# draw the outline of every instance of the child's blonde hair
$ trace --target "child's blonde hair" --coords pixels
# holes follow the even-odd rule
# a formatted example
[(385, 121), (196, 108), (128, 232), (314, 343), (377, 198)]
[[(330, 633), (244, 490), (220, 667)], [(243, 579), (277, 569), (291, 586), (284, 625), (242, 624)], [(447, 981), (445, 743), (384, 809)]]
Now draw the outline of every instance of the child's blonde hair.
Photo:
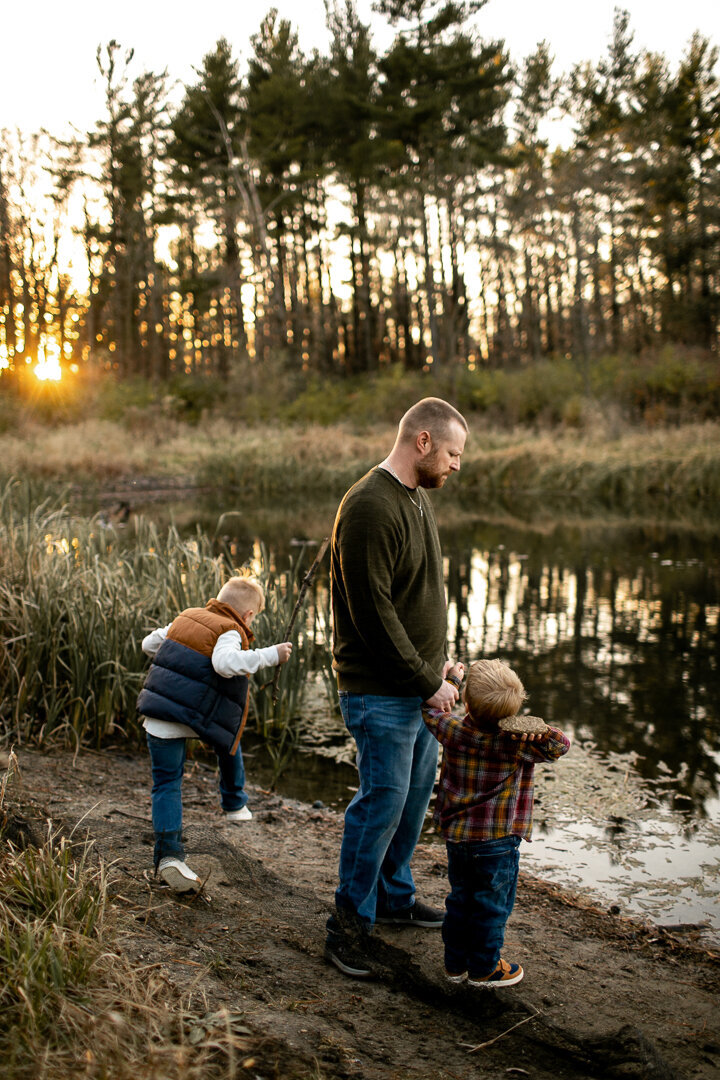
[(475, 661), (470, 667), (466, 682), (465, 701), (468, 712), (473, 719), (490, 719), (499, 720), (516, 714), (527, 695), (522, 683), (513, 669), (505, 662), (499, 659)]
[(265, 601), (264, 594), (262, 587), (256, 578), (249, 576), (234, 576), (224, 583), (219, 592), (217, 598), (221, 602), (226, 603), (241, 615), (250, 609), (257, 615), (263, 610)]

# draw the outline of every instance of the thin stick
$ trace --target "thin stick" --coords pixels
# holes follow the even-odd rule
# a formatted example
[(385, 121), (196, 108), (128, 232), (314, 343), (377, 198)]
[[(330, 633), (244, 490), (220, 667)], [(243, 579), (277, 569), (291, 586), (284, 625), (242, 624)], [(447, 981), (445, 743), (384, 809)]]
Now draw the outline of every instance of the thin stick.
[[(314, 560), (303, 579), (293, 611), (284, 636), (285, 641), (289, 640), (306, 591), (324, 555), (331, 538), (327, 535), (322, 542)], [(282, 665), (278, 664), (276, 670), (272, 685), (272, 704), (274, 709), (277, 703), (279, 686), (279, 681)]]
[(469, 1053), (473, 1053), (477, 1051), (488, 1047), (495, 1043), (515, 1029), (543, 1014), (542, 1012), (538, 1011), (532, 1015), (527, 1017), (513, 1025), (508, 1029), (497, 1036), (480, 1044), (473, 1046), (468, 1046), (468, 1044), (460, 1044), (465, 1048), (467, 1048)]

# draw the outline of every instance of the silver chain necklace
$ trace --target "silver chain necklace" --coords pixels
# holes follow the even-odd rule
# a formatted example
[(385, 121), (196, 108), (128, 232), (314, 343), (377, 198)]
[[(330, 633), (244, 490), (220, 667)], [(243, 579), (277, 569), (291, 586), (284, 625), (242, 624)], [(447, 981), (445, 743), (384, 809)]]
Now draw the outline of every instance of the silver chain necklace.
[(408, 488), (388, 463), (378, 466), (391, 474), (397, 481), (405, 492), (413, 505), (419, 510), (421, 518), (424, 516), (423, 506), (420, 502), (413, 499)]

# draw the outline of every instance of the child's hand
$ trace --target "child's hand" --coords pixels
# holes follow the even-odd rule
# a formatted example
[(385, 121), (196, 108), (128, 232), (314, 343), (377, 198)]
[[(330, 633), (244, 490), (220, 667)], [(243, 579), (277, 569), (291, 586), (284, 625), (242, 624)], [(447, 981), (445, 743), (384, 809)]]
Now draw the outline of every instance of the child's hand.
[(444, 674), (444, 679), (452, 678), (462, 683), (464, 676), (464, 665), (459, 662), (452, 663), (448, 662), (449, 665)]
[(285, 642), (277, 645), (278, 655), (278, 663), (281, 664), (286, 662), (290, 657), (293, 647), (291, 642)]

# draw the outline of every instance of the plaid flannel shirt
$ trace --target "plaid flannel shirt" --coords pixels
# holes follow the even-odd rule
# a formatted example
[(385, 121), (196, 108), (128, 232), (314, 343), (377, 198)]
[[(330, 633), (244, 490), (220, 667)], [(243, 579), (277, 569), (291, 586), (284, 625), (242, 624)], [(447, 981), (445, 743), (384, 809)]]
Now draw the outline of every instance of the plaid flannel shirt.
[(469, 718), (445, 714), (438, 710), (423, 709), (425, 723), (444, 748), (434, 818), (446, 840), (453, 842), (491, 841), (513, 834), (531, 841), (533, 802), (533, 774), (536, 761), (555, 761), (569, 750), (570, 741), (563, 733), (552, 727), (542, 741), (530, 742), (512, 739), (510, 735), (499, 731), (496, 726), (482, 728)]

